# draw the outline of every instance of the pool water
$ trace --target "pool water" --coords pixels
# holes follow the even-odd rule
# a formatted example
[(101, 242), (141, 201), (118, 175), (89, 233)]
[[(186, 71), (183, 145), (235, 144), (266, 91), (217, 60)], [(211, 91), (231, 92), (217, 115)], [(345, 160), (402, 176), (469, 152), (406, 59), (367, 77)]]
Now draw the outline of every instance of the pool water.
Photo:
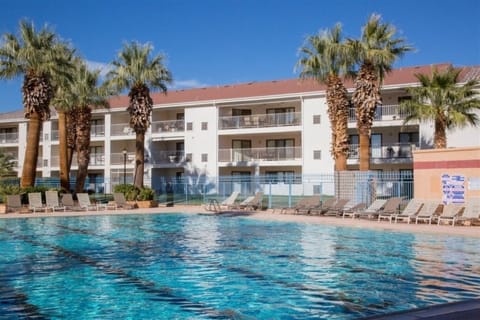
[(223, 217), (180, 214), (140, 215), (19, 219), (0, 219), (0, 319), (30, 318), (48, 319), (351, 319), (436, 304), (480, 297), (480, 239), (448, 236), (386, 232), (354, 228), (260, 221), (239, 217)]

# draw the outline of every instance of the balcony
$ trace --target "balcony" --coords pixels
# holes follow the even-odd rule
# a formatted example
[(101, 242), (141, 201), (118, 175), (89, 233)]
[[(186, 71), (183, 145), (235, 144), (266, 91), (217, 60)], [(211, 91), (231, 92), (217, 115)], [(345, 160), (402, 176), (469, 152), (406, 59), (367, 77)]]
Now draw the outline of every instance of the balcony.
[[(395, 143), (391, 144), (379, 146), (375, 146), (370, 148), (370, 159), (371, 163), (401, 163), (410, 162), (413, 160), (413, 156), (412, 151), (418, 148), (419, 143)], [(349, 164), (354, 164), (358, 163), (359, 155), (359, 145), (349, 145), (349, 152), (348, 159)]]
[(152, 128), (152, 133), (156, 133), (175, 132), (184, 132), (185, 130), (185, 124), (184, 120), (168, 120), (164, 121), (156, 121), (152, 122), (151, 126)]
[(122, 123), (118, 124), (112, 124), (111, 127), (111, 135), (114, 136), (135, 136), (135, 133), (128, 123)]
[(11, 133), (0, 133), (0, 143), (4, 144), (5, 143), (18, 143), (18, 132), (13, 132)]
[[(408, 114), (400, 109), (400, 105), (382, 105), (376, 107), (374, 119), (376, 121), (387, 121), (404, 120)], [(349, 122), (356, 122), (355, 108), (349, 108)]]
[(183, 162), (186, 161), (185, 154), (183, 151), (161, 151), (159, 152), (154, 152), (154, 155), (150, 161), (152, 164), (169, 165), (175, 165)]
[(276, 148), (263, 148), (241, 149), (219, 149), (219, 162), (237, 162), (260, 161), (277, 161), (300, 160), (302, 156), (302, 152), (301, 147), (280, 147)]
[(283, 127), (288, 126), (297, 126), (301, 125), (301, 113), (297, 112), (293, 113), (287, 113), (265, 114), (260, 114), (244, 116), (224, 116), (219, 118), (219, 129), (222, 130), (236, 129), (253, 128)]
[[(91, 126), (90, 132), (90, 136), (93, 137), (103, 137), (105, 136), (104, 131), (104, 125), (93, 125), (95, 126)], [(51, 130), (51, 140), (54, 141), (58, 141), (59, 139), (59, 130)]]
[(127, 153), (126, 155), (126, 159), (123, 157), (125, 157), (123, 153), (112, 153), (111, 156), (111, 165), (123, 165), (125, 160), (127, 165), (134, 164), (135, 162), (135, 153), (131, 152), (133, 153)]

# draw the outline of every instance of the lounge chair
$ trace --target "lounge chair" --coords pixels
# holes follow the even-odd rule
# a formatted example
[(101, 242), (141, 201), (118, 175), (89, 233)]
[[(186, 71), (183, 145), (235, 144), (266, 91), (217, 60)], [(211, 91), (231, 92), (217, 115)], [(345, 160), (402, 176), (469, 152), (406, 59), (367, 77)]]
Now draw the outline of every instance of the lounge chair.
[[(249, 199), (250, 198), (248, 198), (241, 203), (235, 207), (235, 209), (246, 210), (256, 210), (261, 207), (262, 202), (264, 193), (262, 192), (257, 192), (256, 194)], [(245, 201), (248, 199), (250, 201)]]
[(337, 202), (337, 198), (333, 197), (332, 198), (328, 198), (328, 199), (319, 203), (313, 204), (300, 209), (296, 210), (296, 213), (301, 214), (309, 214), (314, 210), (318, 212), (318, 211), (323, 210), (328, 210), (332, 208), (335, 204)]
[(414, 220), (416, 216), (422, 207), (424, 202), (425, 201), (415, 199), (411, 199), (408, 203), (407, 205), (401, 213), (395, 215), (391, 218), (390, 222), (393, 222), (394, 219), (396, 224), (399, 221), (407, 221), (407, 223), (409, 223)]
[(310, 212), (314, 214), (319, 214), (327, 216), (338, 216), (342, 214), (347, 205), (350, 201), (349, 199), (339, 199), (333, 206), (320, 210), (314, 209)]
[(7, 195), (6, 198), (6, 211), (7, 213), (11, 211), (12, 212), (19, 212), (22, 210), (23, 206), (21, 202), (21, 197), (18, 193), (17, 195)]
[(97, 211), (99, 210), (99, 206), (91, 203), (89, 195), (86, 193), (77, 193), (78, 207), (80, 210), (84, 210), (88, 211), (93, 210)]
[(353, 217), (357, 213), (366, 209), (366, 203), (362, 202), (357, 204), (352, 207), (343, 210), (342, 214), (342, 218), (349, 217)]
[(32, 193), (28, 193), (29, 210), (33, 211), (35, 213), (40, 210), (47, 212), (48, 208), (42, 203), (41, 193), (39, 192), (34, 192)]
[(227, 209), (234, 204), (239, 195), (239, 191), (234, 191), (234, 192), (220, 203), (218, 203), (215, 199), (211, 199), (209, 203), (205, 205), (205, 209), (209, 211), (213, 211), (218, 212), (222, 210), (223, 209)]
[(376, 217), (385, 204), (387, 200), (381, 199), (377, 199), (369, 206), (364, 210), (360, 211), (354, 212), (351, 214), (352, 218), (357, 218), (355, 217), (362, 218), (367, 218)]
[(463, 209), (463, 204), (450, 203), (444, 206), (441, 214), (438, 218), (437, 221), (437, 225), (439, 225), (443, 222), (447, 222), (447, 224), (453, 223), (452, 224), (453, 227)]
[(378, 217), (378, 221), (380, 221), (383, 219), (388, 220), (391, 222), (394, 215), (399, 213), (399, 207), (402, 201), (402, 197), (393, 197), (388, 199), (384, 206), (379, 212)]
[(321, 196), (319, 195), (314, 195), (312, 196), (304, 197), (299, 200), (294, 206), (290, 207), (284, 207), (280, 208), (280, 213), (283, 214), (290, 213), (294, 213), (298, 211), (298, 210), (305, 209), (305, 208), (318, 206), (320, 203)]
[(473, 198), (466, 201), (464, 211), (462, 215), (458, 217), (457, 221), (461, 222), (465, 225), (468, 223), (472, 224), (470, 223), (476, 222), (480, 220), (480, 198)]
[(114, 199), (115, 209), (120, 209), (118, 208), (125, 209), (134, 209), (134, 206), (131, 204), (127, 203), (125, 196), (123, 193), (114, 193), (113, 195)]
[(432, 220), (437, 216), (437, 210), (440, 205), (440, 202), (435, 200), (427, 200), (429, 201), (425, 201), (422, 207), (418, 213), (415, 217), (415, 222), (417, 225), (419, 221), (429, 222), (427, 223), (431, 224)]
[(60, 205), (59, 201), (58, 192), (56, 191), (47, 191), (45, 192), (46, 198), (46, 204), (47, 210), (50, 209), (54, 212), (58, 210), (61, 211), (66, 211), (66, 207), (62, 205)]

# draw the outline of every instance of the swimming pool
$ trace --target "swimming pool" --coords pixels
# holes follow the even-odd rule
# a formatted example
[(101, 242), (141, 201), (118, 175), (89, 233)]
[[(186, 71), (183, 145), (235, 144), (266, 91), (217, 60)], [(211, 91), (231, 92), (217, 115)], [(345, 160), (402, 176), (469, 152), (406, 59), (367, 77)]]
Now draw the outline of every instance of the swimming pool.
[(40, 319), (200, 319), (221, 318), (256, 319), (350, 319), (441, 303), (480, 297), (480, 239), (377, 231), (329, 226), (259, 221), (252, 219), (181, 214), (150, 215), (100, 216), (0, 220), (0, 317), (13, 318), (36, 317)]

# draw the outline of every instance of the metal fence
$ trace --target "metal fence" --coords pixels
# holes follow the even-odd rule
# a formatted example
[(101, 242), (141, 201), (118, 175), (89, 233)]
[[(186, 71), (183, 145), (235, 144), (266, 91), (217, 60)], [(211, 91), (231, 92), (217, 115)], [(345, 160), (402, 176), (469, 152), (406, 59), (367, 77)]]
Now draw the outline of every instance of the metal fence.
[[(413, 198), (413, 172), (385, 172), (371, 171), (367, 172), (351, 171), (344, 171), (331, 174), (307, 175), (282, 174), (259, 176), (231, 176), (209, 177), (205, 176), (187, 177), (160, 177), (150, 183), (155, 192), (157, 199), (160, 203), (170, 201), (173, 195), (173, 203), (192, 204), (208, 203), (212, 198), (220, 202), (235, 191), (240, 193), (239, 200), (258, 192), (264, 192), (263, 208), (271, 208), (293, 206), (302, 196), (321, 195), (322, 199), (333, 197), (350, 199), (358, 203), (363, 202), (369, 204), (376, 199), (400, 196), (407, 200)], [(115, 185), (123, 183), (117, 179), (108, 181), (101, 176), (94, 179), (87, 179), (84, 189), (90, 193), (105, 194), (105, 186), (109, 185), (113, 191)], [(36, 178), (36, 185), (51, 188), (59, 188), (60, 184), (59, 178)], [(8, 184), (20, 184), (18, 179), (10, 179)], [(72, 191), (75, 185), (75, 178), (70, 181)]]

